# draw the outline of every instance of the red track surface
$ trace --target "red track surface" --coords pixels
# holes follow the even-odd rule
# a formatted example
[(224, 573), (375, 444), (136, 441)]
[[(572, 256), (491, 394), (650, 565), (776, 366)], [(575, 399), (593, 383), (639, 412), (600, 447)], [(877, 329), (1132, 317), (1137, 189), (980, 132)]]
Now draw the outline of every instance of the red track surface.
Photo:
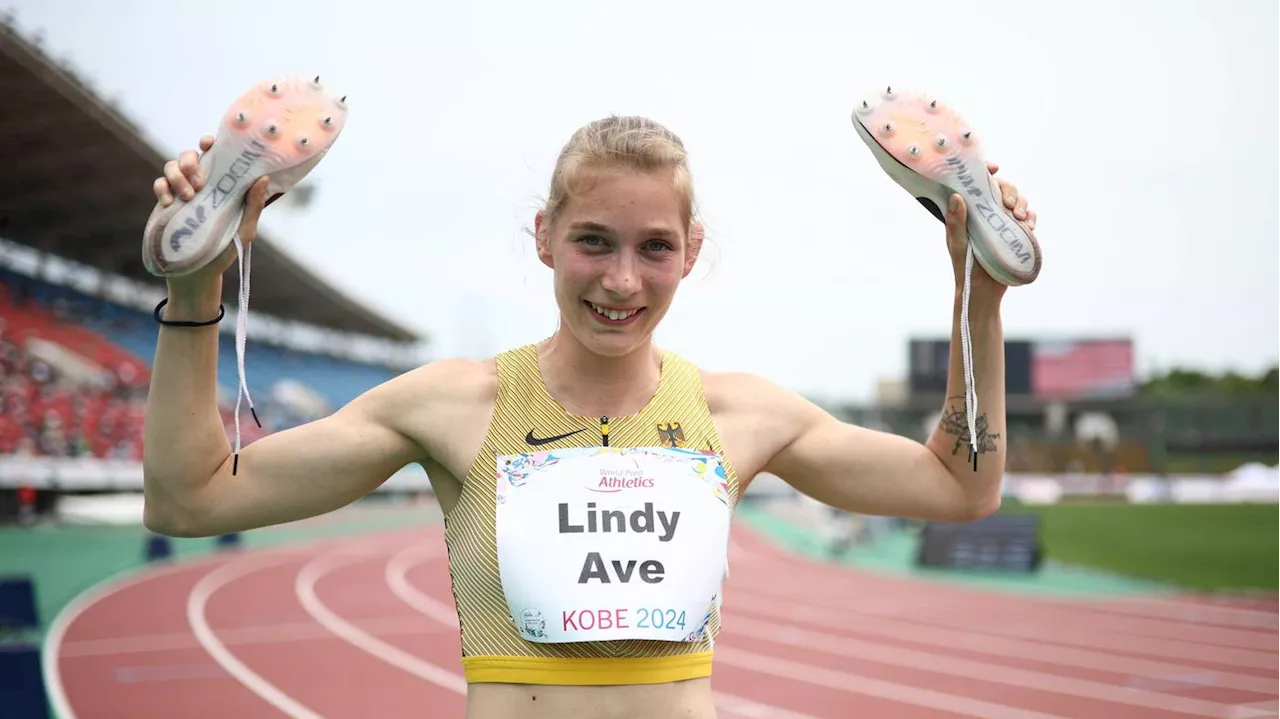
[[(966, 716), (1011, 719), (1054, 717), (1120, 718), (1277, 716), (1277, 608), (1275, 602), (1240, 604), (1176, 599), (1078, 601), (1017, 597), (837, 569), (787, 554), (738, 525), (713, 682), (722, 719), (841, 717), (913, 718)], [(417, 530), (275, 550), (244, 552), (144, 572), (92, 592), (60, 615), (49, 635), (46, 678), (62, 719), (255, 717), (461, 717), (465, 711), (460, 649), (441, 532)]]

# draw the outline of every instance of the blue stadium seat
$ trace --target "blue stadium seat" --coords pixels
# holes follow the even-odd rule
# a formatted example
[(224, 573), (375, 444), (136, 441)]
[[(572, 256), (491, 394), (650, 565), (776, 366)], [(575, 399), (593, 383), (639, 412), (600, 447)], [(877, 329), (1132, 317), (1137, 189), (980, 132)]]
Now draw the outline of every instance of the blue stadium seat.
[[(247, 380), (256, 405), (262, 409), (276, 383), (282, 380), (292, 380), (316, 393), (334, 410), (371, 388), (394, 377), (398, 372), (388, 368), (318, 354), (302, 352), (250, 341), (246, 353)], [(61, 307), (69, 319), (90, 329), (149, 364), (156, 350), (157, 328), (150, 313), (112, 303), (103, 299), (86, 295), (75, 290), (22, 276), (0, 267), (0, 291), (11, 291), (20, 286), (27, 297), (49, 308)], [(239, 382), (234, 336), (222, 333), (219, 346), (218, 382), (229, 401), (233, 402)], [(276, 429), (286, 427), (299, 419), (285, 416), (283, 424), (277, 423)]]
[(30, 576), (23, 575), (0, 576), (0, 632), (36, 629), (40, 626), (34, 585)]
[(31, 642), (0, 643), (0, 716), (16, 719), (47, 719), (49, 715), (45, 688), (41, 668), (39, 644)]

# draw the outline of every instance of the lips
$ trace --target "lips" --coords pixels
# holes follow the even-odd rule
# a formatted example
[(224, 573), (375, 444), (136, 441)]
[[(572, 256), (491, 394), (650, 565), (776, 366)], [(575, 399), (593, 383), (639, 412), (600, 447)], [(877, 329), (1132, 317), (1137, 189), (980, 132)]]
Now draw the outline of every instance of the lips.
[(587, 301), (583, 301), (597, 317), (610, 323), (624, 323), (633, 318), (642, 312), (645, 308), (620, 308), (610, 307)]

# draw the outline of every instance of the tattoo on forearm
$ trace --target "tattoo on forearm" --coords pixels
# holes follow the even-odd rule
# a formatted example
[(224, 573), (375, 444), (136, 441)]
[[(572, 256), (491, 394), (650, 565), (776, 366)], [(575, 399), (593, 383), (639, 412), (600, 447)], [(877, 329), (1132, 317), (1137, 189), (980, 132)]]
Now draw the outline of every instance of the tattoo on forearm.
[[(958, 409), (953, 405), (947, 406), (940, 421), (940, 427), (947, 433), (957, 437), (952, 454), (957, 454), (963, 446), (970, 451), (970, 432), (963, 397), (957, 398), (953, 397), (948, 400), (959, 399), (960, 403)], [(981, 413), (975, 419), (975, 425), (977, 432), (977, 438), (976, 445), (978, 453), (992, 452), (996, 450), (996, 439), (1000, 437), (999, 433), (990, 432), (989, 424), (986, 413)]]

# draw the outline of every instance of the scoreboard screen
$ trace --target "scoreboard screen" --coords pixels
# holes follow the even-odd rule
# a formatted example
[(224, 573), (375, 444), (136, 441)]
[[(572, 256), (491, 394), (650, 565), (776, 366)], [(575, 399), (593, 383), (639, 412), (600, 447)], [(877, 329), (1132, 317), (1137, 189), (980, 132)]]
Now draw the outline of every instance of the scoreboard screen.
[[(946, 340), (910, 340), (909, 353), (908, 390), (913, 395), (942, 395), (946, 390), (950, 358), (950, 342)], [(1033, 343), (1025, 340), (1005, 340), (1005, 353), (1006, 394), (1018, 396), (1030, 395), (1033, 389), (1032, 378), (1032, 361)]]
[(1026, 573), (1034, 573), (1040, 568), (1043, 557), (1038, 516), (1033, 514), (997, 514), (972, 523), (927, 522), (917, 549), (916, 566), (962, 570), (983, 570)]

